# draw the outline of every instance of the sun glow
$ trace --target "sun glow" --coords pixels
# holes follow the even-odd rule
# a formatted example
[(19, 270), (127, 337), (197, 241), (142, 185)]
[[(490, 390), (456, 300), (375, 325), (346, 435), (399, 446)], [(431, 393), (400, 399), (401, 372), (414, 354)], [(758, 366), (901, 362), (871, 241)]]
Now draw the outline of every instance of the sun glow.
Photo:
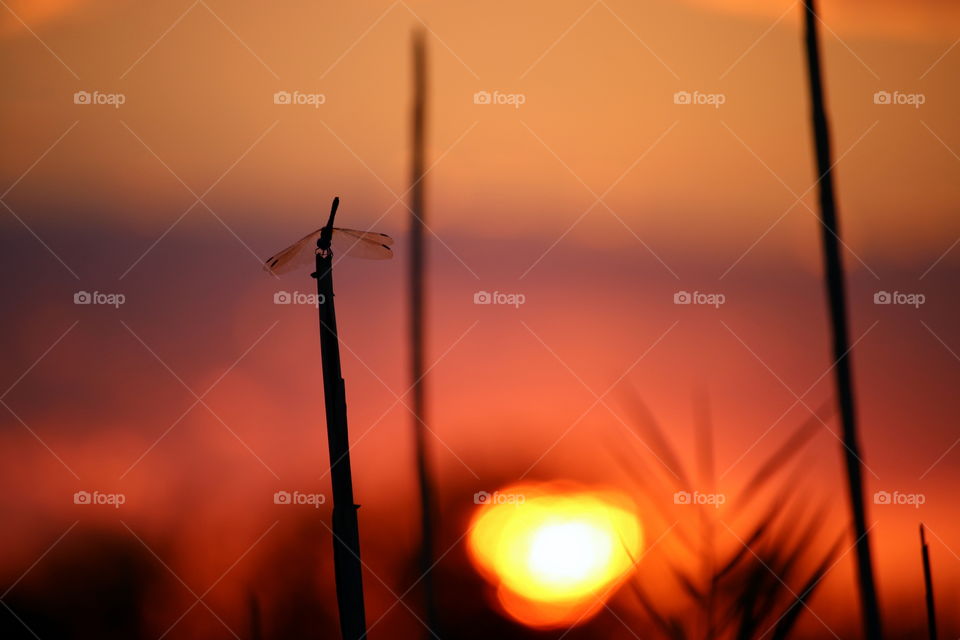
[(559, 485), (521, 485), (502, 490), (494, 495), (511, 496), (515, 499), (481, 505), (471, 524), (469, 550), (474, 563), (497, 589), (498, 600), (508, 614), (531, 627), (558, 627), (584, 622), (600, 609), (605, 601), (633, 568), (642, 546), (642, 534), (633, 503), (620, 494), (606, 491), (586, 491)]

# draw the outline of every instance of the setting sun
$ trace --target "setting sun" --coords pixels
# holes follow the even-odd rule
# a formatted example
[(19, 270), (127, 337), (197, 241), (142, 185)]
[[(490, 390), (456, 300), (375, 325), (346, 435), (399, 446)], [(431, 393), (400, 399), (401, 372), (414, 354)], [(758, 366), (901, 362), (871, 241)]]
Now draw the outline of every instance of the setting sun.
[(495, 494), (474, 519), (470, 532), (469, 547), (475, 563), (493, 584), (497, 585), (499, 602), (511, 616), (531, 626), (550, 627), (585, 621), (598, 609), (632, 568), (642, 545), (641, 528), (631, 502), (621, 495), (609, 492), (572, 490), (568, 487), (523, 485), (509, 488)]

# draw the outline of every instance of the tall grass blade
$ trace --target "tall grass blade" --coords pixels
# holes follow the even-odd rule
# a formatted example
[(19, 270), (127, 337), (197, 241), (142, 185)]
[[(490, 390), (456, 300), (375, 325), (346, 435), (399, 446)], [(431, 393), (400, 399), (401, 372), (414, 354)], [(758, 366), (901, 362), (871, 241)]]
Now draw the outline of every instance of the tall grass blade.
[(632, 424), (640, 433), (642, 443), (661, 463), (661, 467), (666, 467), (667, 471), (679, 481), (685, 490), (692, 490), (692, 484), (678, 456), (668, 440), (653, 413), (637, 393), (626, 395), (628, 408), (633, 418)]
[(790, 604), (778, 620), (774, 629), (773, 640), (783, 640), (789, 637), (807, 603), (812, 597), (816, 588), (829, 570), (839, 552), (843, 538), (840, 536), (802, 587), (794, 602)]
[(332, 266), (333, 260), (330, 244), (334, 220), (340, 198), (334, 198), (329, 219), (318, 241), (315, 262), (316, 271), (311, 275), (316, 278), (319, 299), (326, 301), (318, 305), (323, 382), (332, 492), (333, 496), (332, 523), (335, 580), (340, 627), (343, 640), (359, 640), (367, 635), (363, 591), (358, 518), (353, 492), (345, 385), (342, 374), (334, 299)]
[(737, 510), (744, 508), (767, 483), (772, 478), (781, 471), (786, 468), (790, 460), (801, 452), (803, 448), (822, 427), (822, 422), (832, 417), (834, 410), (833, 402), (827, 402), (819, 407), (815, 416), (811, 416), (797, 427), (787, 440), (771, 454), (765, 462), (749, 479), (737, 499), (736, 506)]
[(857, 568), (864, 636), (870, 640), (882, 638), (881, 624), (866, 517), (862, 471), (863, 466), (857, 426), (851, 366), (843, 261), (839, 246), (839, 230), (833, 185), (829, 127), (826, 115), (818, 38), (818, 17), (815, 0), (804, 0), (805, 36), (806, 53), (811, 97), (811, 106), (817, 167), (825, 278), (830, 312), (836, 385), (840, 407), (850, 506), (854, 525), (853, 535), (856, 542)]
[(425, 142), (427, 123), (427, 53), (424, 29), (414, 31), (412, 47), (413, 67), (413, 103), (411, 125), (411, 205), (410, 232), (411, 242), (409, 263), (411, 368), (416, 468), (420, 503), (420, 538), (419, 565), (423, 585), (427, 637), (433, 636), (437, 630), (437, 611), (434, 579), (433, 575), (436, 517), (434, 506), (434, 489), (429, 466), (429, 452), (426, 430), (425, 339), (425, 198), (424, 194), (425, 164)]
[(677, 620), (668, 618), (658, 610), (655, 604), (636, 579), (630, 581), (631, 587), (642, 607), (648, 616), (665, 637), (675, 640), (683, 640), (686, 636), (682, 626)]
[(921, 550), (924, 573), (925, 592), (925, 596), (928, 624), (928, 631), (930, 640), (938, 640), (937, 627), (931, 565), (930, 561), (929, 550), (925, 536), (925, 529), (921, 522), (920, 527)]

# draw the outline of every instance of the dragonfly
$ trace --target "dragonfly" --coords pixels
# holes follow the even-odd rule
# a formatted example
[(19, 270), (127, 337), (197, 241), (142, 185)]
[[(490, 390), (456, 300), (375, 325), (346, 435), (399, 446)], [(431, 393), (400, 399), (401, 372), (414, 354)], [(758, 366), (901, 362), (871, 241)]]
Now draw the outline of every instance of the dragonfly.
[[(366, 259), (389, 259), (393, 257), (391, 246), (394, 242), (393, 238), (385, 234), (375, 232), (333, 227), (330, 239), (330, 247), (333, 254)], [(302, 267), (313, 266), (318, 242), (325, 228), (321, 227), (265, 261), (264, 269), (276, 275), (287, 273)]]

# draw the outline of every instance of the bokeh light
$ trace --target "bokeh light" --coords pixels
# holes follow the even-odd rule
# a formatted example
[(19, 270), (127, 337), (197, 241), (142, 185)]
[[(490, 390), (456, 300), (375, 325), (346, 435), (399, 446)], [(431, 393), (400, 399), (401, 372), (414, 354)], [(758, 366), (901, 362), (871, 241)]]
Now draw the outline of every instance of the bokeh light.
[(584, 622), (594, 615), (633, 569), (642, 546), (642, 529), (632, 501), (616, 491), (582, 489), (566, 484), (518, 485), (502, 489), (491, 495), (485, 494), (471, 525), (467, 546), (474, 564), (496, 589), (498, 602), (508, 615), (529, 626), (546, 628), (567, 626)]

